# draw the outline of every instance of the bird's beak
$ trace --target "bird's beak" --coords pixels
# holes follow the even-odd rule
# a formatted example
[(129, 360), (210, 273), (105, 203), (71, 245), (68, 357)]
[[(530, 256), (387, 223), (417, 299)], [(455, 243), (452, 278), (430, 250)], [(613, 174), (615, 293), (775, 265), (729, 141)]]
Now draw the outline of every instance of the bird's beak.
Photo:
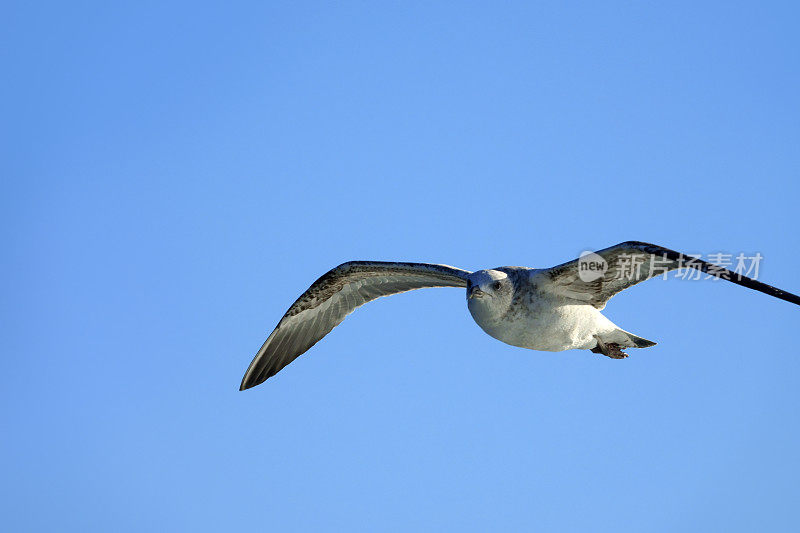
[(483, 296), (484, 292), (476, 285), (475, 285), (470, 288), (470, 289), (468, 293), (468, 299), (479, 298)]

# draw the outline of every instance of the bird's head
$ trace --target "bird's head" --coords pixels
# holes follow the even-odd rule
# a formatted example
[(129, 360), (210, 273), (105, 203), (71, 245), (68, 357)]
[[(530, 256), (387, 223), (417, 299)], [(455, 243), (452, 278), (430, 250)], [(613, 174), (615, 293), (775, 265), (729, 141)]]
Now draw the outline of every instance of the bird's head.
[(505, 272), (493, 270), (479, 270), (469, 275), (467, 283), (467, 291), (468, 307), (473, 315), (479, 315), (485, 319), (503, 316), (513, 301), (514, 291), (513, 282)]

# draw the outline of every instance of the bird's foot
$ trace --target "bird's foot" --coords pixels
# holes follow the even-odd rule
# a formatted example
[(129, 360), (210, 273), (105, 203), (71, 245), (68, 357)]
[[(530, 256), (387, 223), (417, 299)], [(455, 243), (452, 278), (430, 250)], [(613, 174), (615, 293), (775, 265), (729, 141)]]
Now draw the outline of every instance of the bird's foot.
[(606, 356), (610, 358), (617, 359), (623, 359), (628, 357), (628, 354), (623, 352), (621, 347), (615, 343), (605, 343), (596, 337), (597, 341), (597, 347), (590, 349), (594, 353), (601, 353)]

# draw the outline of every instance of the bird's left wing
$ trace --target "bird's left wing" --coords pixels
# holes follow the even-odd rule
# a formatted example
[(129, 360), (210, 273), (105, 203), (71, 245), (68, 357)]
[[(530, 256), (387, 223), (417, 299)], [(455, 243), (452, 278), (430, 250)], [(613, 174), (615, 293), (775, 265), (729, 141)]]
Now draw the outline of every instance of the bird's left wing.
[(466, 287), (470, 272), (444, 265), (413, 263), (365, 261), (351, 261), (338, 266), (319, 278), (289, 309), (253, 359), (242, 381), (240, 390), (256, 386), (275, 374), (314, 345), (358, 307), (376, 298), (427, 287)]
[[(542, 291), (569, 299), (590, 304), (601, 310), (610, 298), (619, 292), (643, 281), (679, 268), (693, 268), (709, 274), (799, 305), (800, 297), (793, 294), (755, 280), (717, 265), (657, 245), (635, 241), (629, 241), (595, 252), (598, 257), (587, 256), (541, 271), (536, 278), (537, 287)], [(593, 271), (591, 263), (595, 263)]]

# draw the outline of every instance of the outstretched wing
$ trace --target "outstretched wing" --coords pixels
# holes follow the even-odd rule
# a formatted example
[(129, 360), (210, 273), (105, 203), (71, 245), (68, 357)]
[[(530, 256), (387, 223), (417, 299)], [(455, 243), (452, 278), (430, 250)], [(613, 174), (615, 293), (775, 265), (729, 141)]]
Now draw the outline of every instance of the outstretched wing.
[(338, 266), (319, 278), (289, 309), (253, 359), (242, 381), (240, 391), (256, 386), (275, 374), (314, 345), (358, 307), (376, 298), (427, 287), (466, 287), (468, 271), (444, 265), (412, 263), (363, 261), (351, 261)]
[(595, 252), (608, 267), (601, 275), (599, 270), (593, 271), (588, 269), (591, 257), (577, 259), (549, 269), (543, 270), (537, 278), (537, 286), (543, 291), (566, 298), (590, 304), (601, 310), (610, 298), (619, 292), (643, 281), (679, 268), (693, 268), (709, 274), (799, 305), (800, 297), (752, 279), (719, 266), (657, 245), (635, 241), (629, 241)]

